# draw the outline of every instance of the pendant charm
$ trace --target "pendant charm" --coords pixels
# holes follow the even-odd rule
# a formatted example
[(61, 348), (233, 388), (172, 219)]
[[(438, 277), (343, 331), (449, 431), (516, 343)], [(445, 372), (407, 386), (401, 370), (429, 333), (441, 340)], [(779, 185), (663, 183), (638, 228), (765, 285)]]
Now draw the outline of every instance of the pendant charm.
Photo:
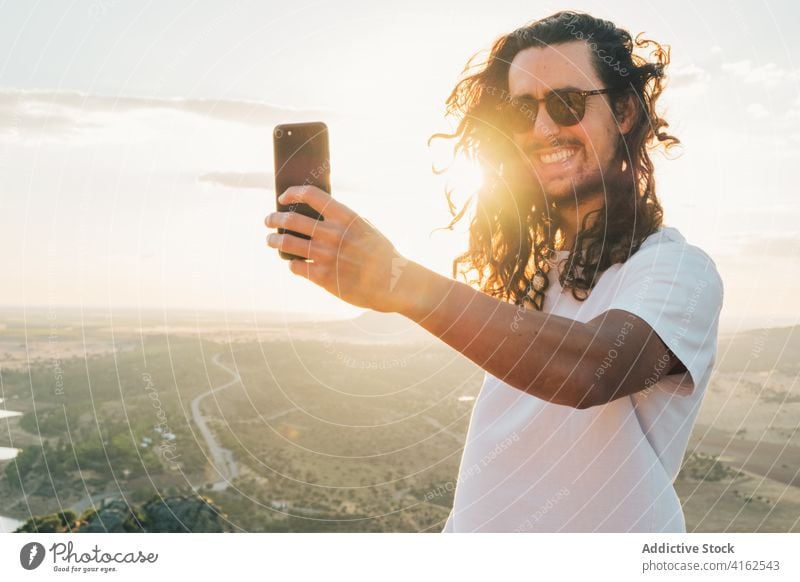
[(544, 296), (542, 293), (536, 293), (532, 291), (524, 297), (522, 303), (526, 310), (529, 306), (538, 311), (542, 311)]
[(537, 269), (530, 283), (530, 286), (527, 295), (523, 297), (523, 303), (532, 305), (536, 310), (541, 311), (544, 300), (544, 292), (548, 285), (549, 281), (546, 274), (542, 270)]
[(541, 270), (537, 270), (533, 277), (532, 282), (532, 287), (534, 291), (539, 292), (544, 291), (547, 286), (548, 281), (546, 275)]

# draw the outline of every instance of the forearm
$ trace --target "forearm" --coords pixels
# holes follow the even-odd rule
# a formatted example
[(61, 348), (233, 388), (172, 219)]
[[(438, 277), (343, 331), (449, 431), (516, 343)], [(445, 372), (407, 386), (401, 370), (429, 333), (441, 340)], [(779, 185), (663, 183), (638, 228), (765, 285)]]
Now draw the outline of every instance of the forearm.
[(585, 324), (569, 319), (522, 308), (491, 297), (465, 284), (448, 279), (413, 262), (408, 262), (398, 282), (399, 291), (407, 297), (400, 312), (414, 321), (490, 373), (512, 386), (550, 402), (576, 407), (590, 405), (595, 399), (592, 367), (594, 330)]

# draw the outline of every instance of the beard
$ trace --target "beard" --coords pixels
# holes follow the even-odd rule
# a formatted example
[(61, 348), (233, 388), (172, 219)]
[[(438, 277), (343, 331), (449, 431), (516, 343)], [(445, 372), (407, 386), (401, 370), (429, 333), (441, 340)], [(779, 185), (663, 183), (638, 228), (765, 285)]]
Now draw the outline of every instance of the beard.
[(591, 200), (595, 200), (599, 197), (606, 198), (609, 187), (607, 175), (598, 170), (569, 180), (568, 183), (559, 183), (552, 186), (538, 182), (546, 200), (560, 208), (576, 207)]
[(622, 167), (622, 160), (617, 155), (602, 168), (589, 162), (585, 156), (585, 151), (582, 147), (573, 157), (579, 158), (576, 167), (562, 173), (551, 175), (539, 170), (537, 164), (528, 157), (523, 158), (521, 171), (517, 175), (538, 191), (540, 199), (544, 200), (546, 206), (554, 206), (560, 208), (578, 207), (590, 201), (597, 201), (601, 199), (605, 203), (610, 195), (620, 190), (626, 180), (630, 179), (629, 174)]

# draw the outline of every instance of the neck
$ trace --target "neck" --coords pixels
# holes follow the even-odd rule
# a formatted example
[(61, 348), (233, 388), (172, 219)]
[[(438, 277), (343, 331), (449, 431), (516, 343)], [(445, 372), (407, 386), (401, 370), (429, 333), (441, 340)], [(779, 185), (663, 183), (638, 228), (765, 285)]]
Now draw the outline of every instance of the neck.
[(561, 229), (565, 239), (564, 250), (571, 250), (574, 248), (577, 235), (583, 223), (584, 218), (590, 213), (603, 207), (604, 203), (604, 195), (601, 193), (586, 197), (575, 203), (571, 201), (565, 204), (558, 204), (556, 211), (559, 216)]

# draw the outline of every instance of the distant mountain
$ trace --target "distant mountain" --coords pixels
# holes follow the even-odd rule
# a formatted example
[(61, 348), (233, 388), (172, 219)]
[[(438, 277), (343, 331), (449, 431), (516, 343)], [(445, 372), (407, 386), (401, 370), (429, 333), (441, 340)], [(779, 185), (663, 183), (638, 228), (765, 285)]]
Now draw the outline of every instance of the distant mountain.
[(395, 313), (384, 313), (373, 311), (368, 311), (352, 319), (317, 322), (313, 323), (299, 322), (292, 325), (292, 332), (319, 333), (323, 332), (331, 335), (342, 341), (349, 341), (359, 343), (382, 344), (399, 344), (425, 342), (430, 343), (438, 340), (423, 328), (405, 317)]
[(249, 325), (278, 325), (299, 321), (316, 321), (326, 318), (323, 314), (304, 312), (276, 311), (219, 310), (205, 309), (201, 310), (170, 308), (162, 309), (144, 308), (140, 309), (117, 307), (106, 309), (95, 307), (78, 308), (66, 307), (30, 306), (0, 306), (0, 324), (11, 328), (22, 326), (51, 328), (54, 320), (73, 322), (76, 327), (113, 326), (118, 328), (123, 326), (182, 325), (200, 326)]
[(779, 327), (741, 332), (731, 335), (721, 335), (719, 340), (716, 369), (723, 372), (743, 371), (754, 372), (765, 372), (776, 370), (791, 374), (800, 372), (800, 325), (791, 327)]

